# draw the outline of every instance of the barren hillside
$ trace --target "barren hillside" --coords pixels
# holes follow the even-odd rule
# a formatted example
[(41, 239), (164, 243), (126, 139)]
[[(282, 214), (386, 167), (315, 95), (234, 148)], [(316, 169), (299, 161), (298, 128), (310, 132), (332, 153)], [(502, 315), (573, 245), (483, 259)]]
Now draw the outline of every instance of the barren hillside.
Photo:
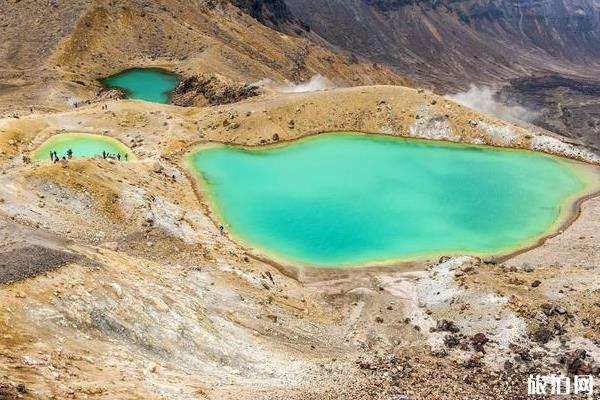
[[(528, 124), (515, 124), (466, 107), (426, 89), (407, 86), (405, 78), (377, 62), (339, 52), (281, 0), (0, 0), (0, 365), (0, 400), (280, 400), (525, 399), (529, 374), (600, 375), (600, 228), (600, 197), (600, 158), (592, 147)], [(215, 216), (208, 195), (186, 158), (195, 147), (217, 143), (256, 147), (276, 145), (328, 131), (343, 131), (543, 152), (560, 157), (589, 180), (589, 190), (569, 207), (553, 232), (517, 252), (488, 256), (447, 256), (350, 269), (321, 269), (277, 261), (235, 238), (232, 228)], [(169, 105), (108, 96), (97, 79), (131, 67), (163, 67), (184, 77)], [(38, 161), (33, 154), (46, 141), (66, 131), (102, 135), (131, 149), (129, 161), (101, 157)], [(410, 9), (416, 25), (445, 41), (452, 31), (438, 31), (417, 13), (420, 6), (441, 18), (443, 11), (418, 1), (351, 0), (343, 5), (366, 8), (383, 24), (385, 14)], [(546, 87), (548, 107), (555, 105), (557, 83), (593, 101), (597, 91), (593, 83), (519, 79), (514, 85), (524, 97), (540, 85)], [(305, 82), (318, 73), (338, 86), (285, 93), (276, 84)], [(416, 77), (428, 61), (406, 58)], [(447, 65), (457, 71), (472, 64), (463, 60)], [(273, 80), (271, 87), (256, 88), (248, 83)], [(448, 13), (463, 9), (452, 0)], [(559, 102), (566, 115), (571, 103)], [(568, 118), (552, 120), (567, 127)], [(338, 2), (314, 2), (325, 7)], [(331, 17), (330, 11), (312, 18)]]
[(310, 39), (301, 35), (291, 36), (273, 31), (228, 1), (164, 0), (156, 3), (139, 0), (66, 2), (25, 0), (17, 2), (11, 1), (0, 3), (0, 14), (11, 16), (11, 22), (2, 24), (0, 33), (5, 40), (0, 55), (0, 108), (3, 114), (16, 111), (29, 112), (30, 108), (43, 110), (64, 109), (70, 105), (69, 98), (84, 100), (94, 99), (101, 88), (97, 79), (134, 66), (162, 66), (186, 77), (202, 73), (217, 73), (241, 82), (253, 82), (263, 79), (297, 82), (305, 80), (316, 74), (321, 74), (341, 85), (378, 84), (395, 84), (407, 82), (386, 68), (369, 64), (361, 64), (317, 45)]
[[(436, 1), (428, 0), (285, 0), (295, 17), (302, 18), (314, 34), (320, 35), (326, 42), (360, 57), (389, 66), (398, 73), (442, 93), (452, 93), (467, 90), (471, 84), (502, 88), (504, 95), (497, 98), (506, 103), (524, 102), (528, 108), (538, 113), (532, 122), (568, 137), (580, 140), (600, 151), (600, 129), (599, 125), (600, 99), (578, 91), (577, 85), (600, 88), (599, 68), (600, 63), (600, 6), (596, 0), (556, 0), (548, 1), (526, 0), (513, 1), (501, 0)], [(474, 105), (485, 100), (473, 98)]]
[[(534, 249), (507, 260), (462, 257), (355, 271), (325, 271), (278, 265), (231, 238), (211, 220), (205, 193), (195, 185), (182, 157), (195, 145), (214, 141), (259, 146), (331, 130), (348, 130), (535, 149), (598, 163), (599, 159), (584, 149), (565, 144), (542, 131), (526, 130), (472, 111), (432, 94), (395, 86), (374, 86), (285, 95), (277, 94), (216, 107), (186, 108), (135, 101), (109, 101), (54, 114), (41, 114), (0, 120), (0, 393), (4, 398), (59, 399), (340, 399), (389, 399), (408, 394), (417, 398), (454, 399), (493, 393), (497, 399), (513, 399), (525, 391), (527, 374), (536, 371), (598, 371), (598, 314), (596, 273), (600, 252), (596, 222), (600, 206), (596, 198), (584, 204), (580, 218), (557, 236)], [(58, 162), (30, 161), (31, 150), (61, 129), (103, 133), (131, 146), (138, 160), (125, 163), (99, 159)], [(472, 345), (477, 334), (486, 341)], [(546, 348), (547, 342), (566, 344)]]

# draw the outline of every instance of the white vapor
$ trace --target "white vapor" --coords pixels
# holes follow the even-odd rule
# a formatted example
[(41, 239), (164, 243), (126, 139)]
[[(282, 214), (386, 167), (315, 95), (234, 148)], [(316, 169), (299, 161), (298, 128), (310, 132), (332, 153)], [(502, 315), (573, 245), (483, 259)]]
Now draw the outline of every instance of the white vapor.
[(540, 116), (541, 112), (531, 110), (518, 104), (504, 104), (496, 99), (497, 89), (487, 86), (478, 86), (471, 84), (467, 91), (445, 96), (448, 99), (473, 109), (494, 115), (499, 118), (513, 122), (520, 121), (531, 122)]
[(336, 87), (329, 79), (319, 74), (312, 77), (307, 81), (296, 84), (292, 83), (284, 84), (279, 84), (275, 83), (270, 79), (263, 79), (255, 83), (253, 85), (264, 87), (269, 87), (281, 93), (298, 93), (320, 91)]

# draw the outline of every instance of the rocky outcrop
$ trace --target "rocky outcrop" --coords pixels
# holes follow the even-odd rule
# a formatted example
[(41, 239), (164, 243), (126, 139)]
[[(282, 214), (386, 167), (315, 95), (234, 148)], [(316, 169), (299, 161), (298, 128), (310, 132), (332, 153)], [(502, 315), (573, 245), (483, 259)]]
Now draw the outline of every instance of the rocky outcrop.
[(214, 74), (206, 75), (201, 74), (184, 79), (174, 90), (171, 97), (171, 103), (180, 106), (187, 106), (212, 105), (227, 104), (237, 102), (247, 98), (259, 95), (259, 87), (250, 84), (235, 82)]

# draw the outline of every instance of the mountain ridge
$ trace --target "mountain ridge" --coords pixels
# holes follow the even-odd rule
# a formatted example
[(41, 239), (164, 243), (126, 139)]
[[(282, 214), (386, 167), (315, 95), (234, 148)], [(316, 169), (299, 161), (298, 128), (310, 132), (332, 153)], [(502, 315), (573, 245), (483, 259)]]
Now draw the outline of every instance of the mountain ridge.
[[(584, 85), (600, 88), (600, 12), (600, 3), (596, 0), (467, 0), (463, 1), (447, 0), (285, 0), (291, 11), (309, 25), (312, 31), (332, 46), (367, 60), (389, 66), (400, 75), (443, 94), (467, 91), (473, 84), (493, 87), (498, 91), (497, 100), (507, 102), (526, 101), (527, 106), (539, 112), (539, 116), (532, 122), (569, 138), (575, 138), (600, 151), (600, 98), (581, 93), (569, 82), (580, 81)], [(527, 80), (526, 88), (522, 83), (522, 78)], [(482, 100), (473, 99), (473, 105)]]

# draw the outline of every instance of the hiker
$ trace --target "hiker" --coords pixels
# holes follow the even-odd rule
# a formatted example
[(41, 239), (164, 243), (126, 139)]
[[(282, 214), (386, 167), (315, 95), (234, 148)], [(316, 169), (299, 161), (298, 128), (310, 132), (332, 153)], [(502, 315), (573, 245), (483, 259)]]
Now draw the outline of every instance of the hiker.
[(60, 159), (59, 158), (56, 151), (54, 151), (54, 159), (56, 160)]
[(67, 157), (70, 159), (72, 159), (73, 153), (72, 149), (68, 149), (66, 155), (67, 153)]
[(51, 161), (54, 161), (54, 154), (51, 150), (50, 152), (50, 155)]
[(117, 153), (117, 160), (120, 161), (121, 159), (121, 157), (120, 153)]
[(106, 159), (107, 154), (106, 153), (104, 150), (102, 153), (103, 159)]
[(125, 161), (128, 161), (128, 155), (126, 152), (124, 156)]

